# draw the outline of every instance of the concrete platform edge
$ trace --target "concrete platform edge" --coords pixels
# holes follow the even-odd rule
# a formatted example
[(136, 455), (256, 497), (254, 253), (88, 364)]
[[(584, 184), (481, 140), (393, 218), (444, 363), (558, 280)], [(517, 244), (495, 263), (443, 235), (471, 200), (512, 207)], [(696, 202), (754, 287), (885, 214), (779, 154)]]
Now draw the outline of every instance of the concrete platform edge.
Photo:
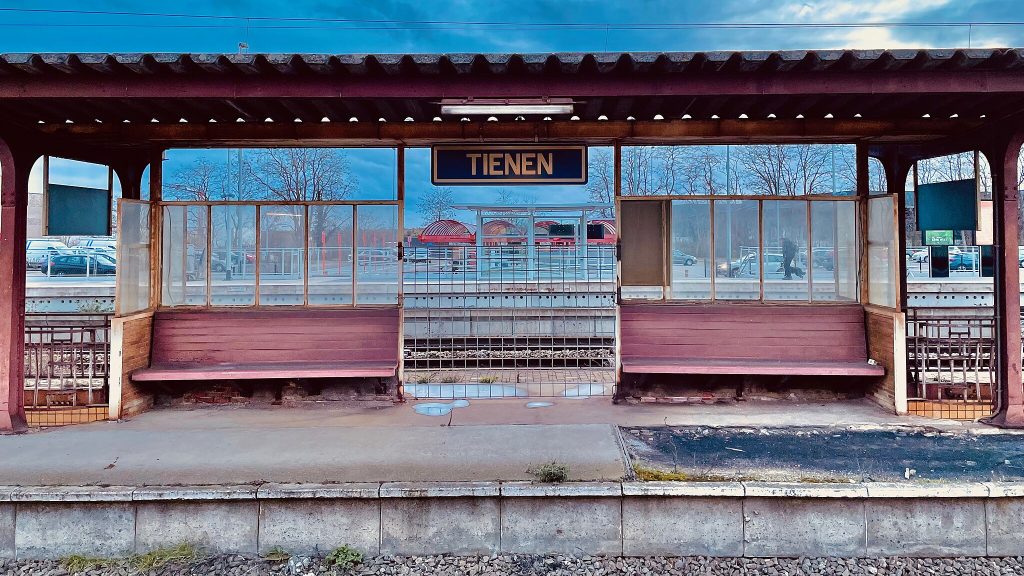
[[(282, 484), (219, 486), (0, 486), (0, 558), (57, 558), (75, 554), (118, 556), (178, 544), (181, 533), (209, 552), (257, 555), (278, 545), (294, 553), (325, 553), (346, 543), (370, 554), (429, 554), (558, 553), (562, 554), (787, 557), (822, 555), (861, 556), (1024, 556), (1024, 541), (1016, 536), (1019, 516), (1024, 512), (1024, 483), (793, 484), (754, 482), (605, 482), (550, 484), (515, 482), (404, 482), (400, 483)], [(55, 525), (76, 525), (76, 531), (53, 531)], [(804, 526), (797, 538), (785, 527)]]

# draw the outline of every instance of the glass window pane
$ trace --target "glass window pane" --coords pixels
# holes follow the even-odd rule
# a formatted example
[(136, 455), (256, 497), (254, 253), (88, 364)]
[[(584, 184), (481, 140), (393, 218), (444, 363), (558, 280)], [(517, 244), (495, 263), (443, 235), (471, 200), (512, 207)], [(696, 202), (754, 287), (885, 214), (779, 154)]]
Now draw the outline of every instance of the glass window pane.
[(353, 284), (352, 231), (352, 205), (311, 205), (308, 212), (309, 224), (308, 304), (313, 305), (344, 305), (352, 303)]
[(256, 225), (256, 207), (252, 205), (215, 205), (211, 210), (212, 253), (211, 264), (211, 305), (218, 306), (251, 305), (255, 303)]
[(805, 301), (809, 299), (807, 273), (808, 267), (807, 240), (808, 236), (807, 221), (807, 203), (802, 201), (764, 201), (762, 208), (764, 284), (764, 299), (779, 301)]
[(868, 198), (868, 296), (869, 303), (889, 307), (896, 307), (895, 272), (897, 268), (896, 251), (896, 241), (894, 229), (894, 208), (892, 196)]
[(150, 221), (149, 214), (150, 207), (148, 203), (126, 202), (121, 203), (122, 214), (119, 223), (119, 253), (117, 271), (118, 293), (119, 302), (117, 308), (121, 315), (144, 310), (149, 307), (150, 287)]
[(187, 303), (191, 305), (203, 305), (207, 304), (208, 240), (209, 229), (208, 216), (208, 208), (204, 206), (189, 206), (187, 210), (186, 233), (186, 281), (187, 287), (186, 291)]
[(207, 248), (207, 208), (203, 206), (165, 206), (163, 211), (162, 272), (162, 305), (167, 306), (176, 306), (187, 305), (194, 306), (206, 304)]
[(811, 269), (813, 292), (812, 297), (814, 301), (858, 301), (856, 213), (856, 202), (812, 201), (811, 206), (812, 232)]
[(396, 304), (398, 300), (398, 271), (397, 254), (398, 232), (398, 213), (396, 205), (362, 205), (357, 207), (357, 229), (356, 233), (357, 249), (356, 281), (357, 293), (356, 304)]
[(305, 251), (305, 206), (271, 205), (259, 207), (260, 223), (259, 236), (260, 248), (258, 252), (259, 264), (259, 305), (304, 305)]
[(162, 287), (161, 301), (164, 306), (175, 306), (184, 305), (186, 301), (186, 291), (185, 273), (187, 263), (185, 253), (185, 206), (165, 206), (163, 210), (162, 233)]
[(716, 278), (715, 297), (719, 300), (760, 300), (760, 285), (758, 261), (757, 257), (759, 242), (758, 215), (758, 202), (754, 200), (716, 200), (714, 208), (715, 230), (715, 252)]
[(696, 300), (711, 299), (711, 275), (713, 266), (710, 258), (711, 242), (711, 227), (710, 202), (705, 200), (672, 201), (671, 278), (671, 299)]

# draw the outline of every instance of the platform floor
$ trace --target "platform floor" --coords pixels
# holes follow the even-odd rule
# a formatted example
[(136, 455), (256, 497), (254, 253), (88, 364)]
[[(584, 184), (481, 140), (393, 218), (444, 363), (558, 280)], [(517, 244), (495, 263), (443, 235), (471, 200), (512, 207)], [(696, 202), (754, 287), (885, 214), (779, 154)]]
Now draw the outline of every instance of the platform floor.
[[(299, 408), (207, 407), (192, 409), (157, 409), (126, 422), (102, 422), (0, 437), (0, 485), (171, 484), (238, 484), (268, 481), (312, 482), (530, 480), (529, 468), (552, 460), (569, 464), (571, 480), (616, 480), (627, 470), (617, 426), (740, 426), (765, 427), (827, 426), (880, 428), (912, 425), (955, 430), (983, 429), (978, 425), (892, 415), (865, 401), (820, 403), (779, 402), (746, 402), (723, 405), (613, 405), (608, 398), (474, 400), (444, 416), (426, 416), (415, 413), (416, 401), (378, 409), (356, 404)], [(530, 409), (528, 402), (549, 401), (551, 406)]]

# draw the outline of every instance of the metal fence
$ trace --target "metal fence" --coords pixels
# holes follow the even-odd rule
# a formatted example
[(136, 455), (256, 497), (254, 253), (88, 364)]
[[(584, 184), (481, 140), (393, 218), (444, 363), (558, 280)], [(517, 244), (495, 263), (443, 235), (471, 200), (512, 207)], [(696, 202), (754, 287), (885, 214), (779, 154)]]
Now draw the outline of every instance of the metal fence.
[(466, 245), (409, 249), (403, 269), (406, 391), (414, 397), (576, 396), (611, 395), (614, 384), (615, 288), (614, 246), (539, 246), (508, 245), (480, 247)]
[(991, 308), (957, 309), (932, 309), (910, 308), (907, 315), (908, 391), (909, 412), (921, 415), (970, 420), (990, 415), (993, 409), (996, 352), (994, 339), (995, 323)]
[(97, 408), (107, 404), (110, 348), (110, 314), (27, 314), (25, 332), (24, 378), (26, 395), (25, 402), (30, 422), (44, 420), (47, 425), (58, 425), (81, 421), (83, 415), (68, 408)]

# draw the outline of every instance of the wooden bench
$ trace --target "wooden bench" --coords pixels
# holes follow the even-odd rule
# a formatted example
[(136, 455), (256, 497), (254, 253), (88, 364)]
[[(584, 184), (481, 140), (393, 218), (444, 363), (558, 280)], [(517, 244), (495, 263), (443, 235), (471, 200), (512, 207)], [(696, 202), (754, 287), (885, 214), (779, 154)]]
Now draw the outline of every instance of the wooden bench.
[(150, 366), (133, 372), (131, 378), (135, 381), (181, 381), (247, 379), (332, 378), (391, 378), (396, 376), (399, 359), (399, 310), (394, 308), (160, 311), (154, 314)]
[(622, 305), (620, 309), (620, 347), (623, 373), (644, 374), (884, 376), (884, 367), (868, 363), (864, 311), (860, 305), (789, 305), (721, 304), (698, 305), (637, 303)]

